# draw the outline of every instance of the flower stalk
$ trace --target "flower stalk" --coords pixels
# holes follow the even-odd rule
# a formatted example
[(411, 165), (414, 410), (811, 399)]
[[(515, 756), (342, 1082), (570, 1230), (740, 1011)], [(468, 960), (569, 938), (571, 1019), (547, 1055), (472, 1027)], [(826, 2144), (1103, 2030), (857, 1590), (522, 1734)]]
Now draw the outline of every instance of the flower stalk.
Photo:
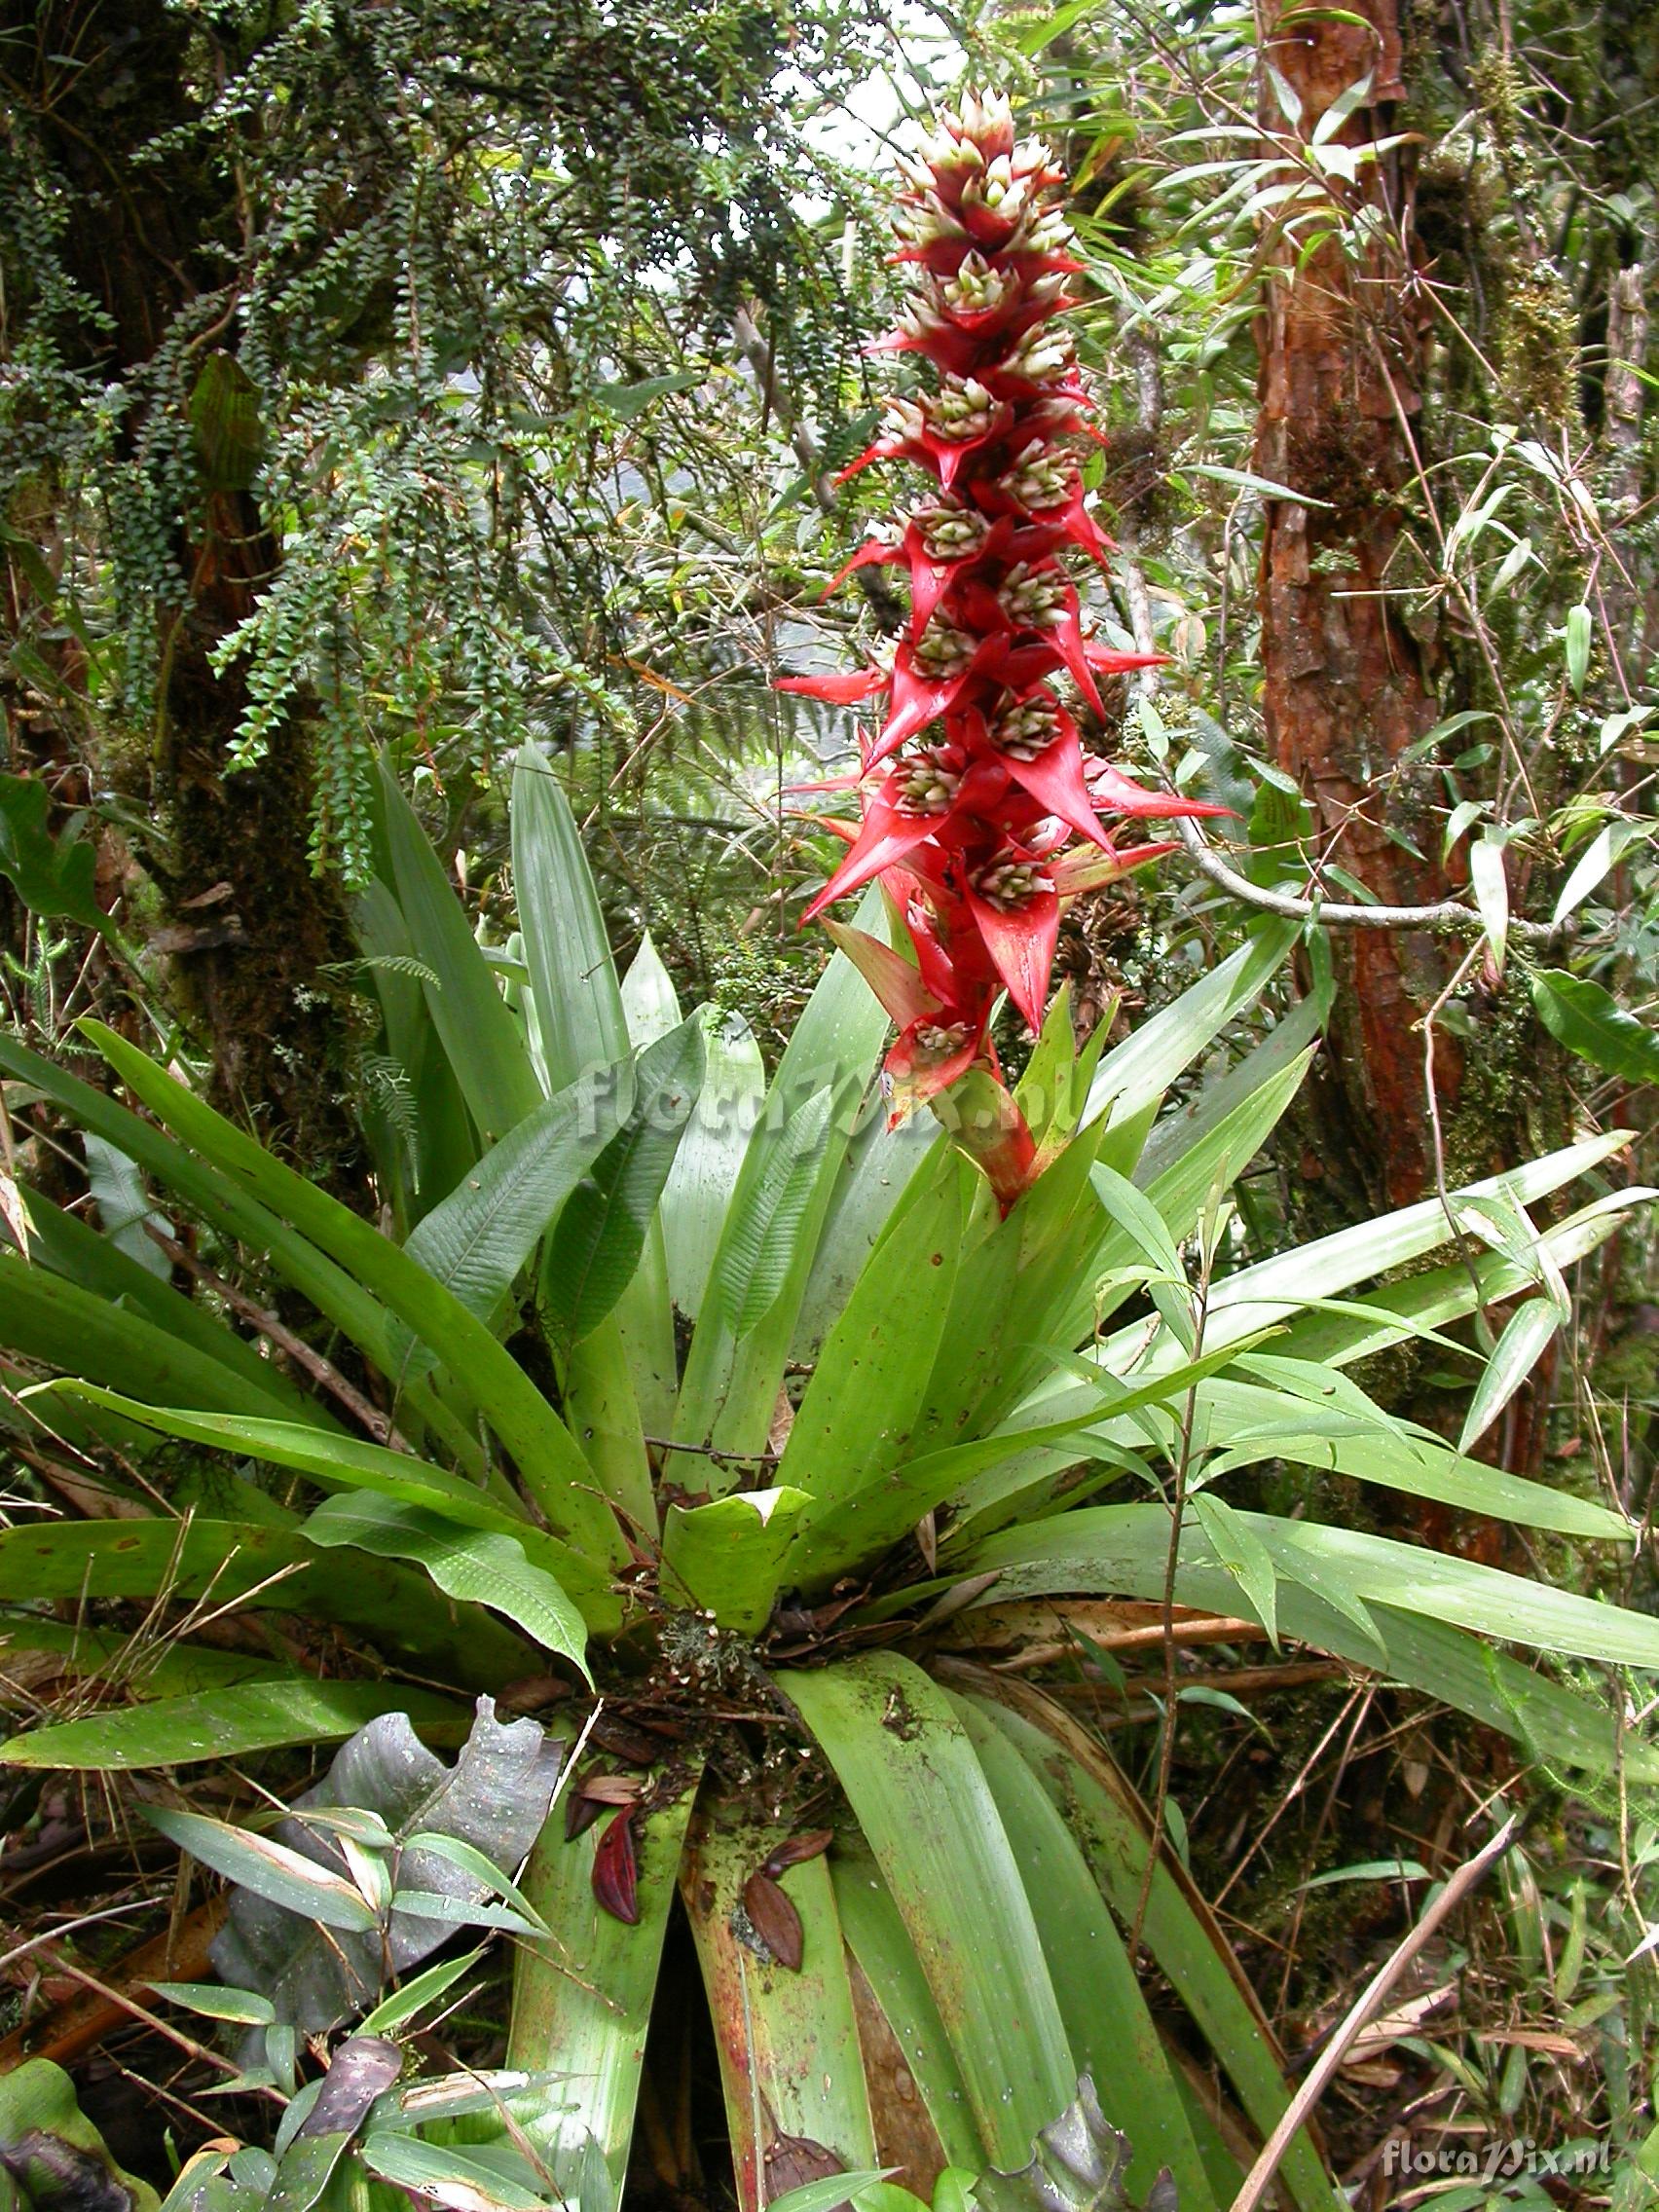
[(1103, 716), (1098, 676), (1147, 666), (1160, 656), (1114, 650), (1089, 633), (1067, 555), (1104, 563), (1110, 550), (1085, 496), (1076, 446), (1098, 431), (1063, 313), (1075, 304), (1066, 281), (1081, 269), (1058, 203), (1064, 176), (1041, 142), (1017, 139), (1007, 99), (966, 97), (903, 172), (894, 224), (912, 288), (894, 329), (869, 350), (919, 355), (925, 388), (887, 401), (891, 425), (841, 476), (877, 461), (902, 461), (933, 479), (925, 497), (900, 516), (880, 523), (829, 587), (867, 565), (905, 569), (911, 608), (890, 662), (842, 676), (783, 678), (778, 687), (839, 703), (885, 702), (881, 724), (861, 734), (860, 821), (827, 823), (850, 847), (804, 919), (879, 878), (905, 924), (910, 959), (857, 931), (832, 927), (900, 1029), (883, 1072), (894, 1121), (977, 1074), (974, 1111), (941, 1116), (989, 1176), (1006, 1212), (1037, 1171), (1038, 1149), (1001, 1074), (989, 1024), (1005, 991), (1035, 1032), (1045, 1017), (1061, 911), (1071, 900), (1172, 850), (1171, 843), (1121, 843), (1124, 823), (1227, 810), (1147, 790), (1083, 749), (1070, 696)]

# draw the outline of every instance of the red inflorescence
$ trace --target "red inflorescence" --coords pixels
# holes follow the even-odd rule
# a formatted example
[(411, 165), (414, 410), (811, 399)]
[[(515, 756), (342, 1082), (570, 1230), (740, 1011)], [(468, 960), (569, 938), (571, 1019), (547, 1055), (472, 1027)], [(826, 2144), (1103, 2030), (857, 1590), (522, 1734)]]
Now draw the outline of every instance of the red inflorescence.
[(915, 966), (866, 941), (851, 949), (901, 1030), (886, 1063), (895, 1118), (978, 1065), (997, 1071), (987, 1024), (1004, 988), (1034, 1029), (1043, 1021), (1061, 908), (1068, 900), (1171, 849), (1167, 844), (1121, 846), (1111, 820), (1225, 812), (1143, 789), (1107, 762), (1086, 756), (1055, 677), (1065, 676), (1098, 715), (1097, 674), (1146, 667), (1157, 657), (1114, 651), (1090, 638), (1061, 554), (1071, 546), (1099, 561), (1109, 549), (1086, 502), (1073, 441), (1090, 430), (1091, 406), (1067, 330), (1052, 319), (1068, 308), (1071, 232), (1055, 203), (1063, 175), (1043, 144), (1016, 140), (1007, 100), (967, 98), (905, 172), (895, 228), (916, 279), (897, 329), (871, 350), (920, 353), (936, 372), (926, 392), (887, 402), (894, 424), (843, 475), (877, 460), (902, 459), (928, 472), (937, 485), (898, 523), (880, 525), (837, 578), (870, 563), (907, 567), (911, 611), (890, 664), (843, 676), (784, 678), (779, 687), (845, 704), (885, 696), (882, 727), (862, 741), (862, 823), (835, 827), (852, 848), (805, 918), (879, 876), (905, 916)]

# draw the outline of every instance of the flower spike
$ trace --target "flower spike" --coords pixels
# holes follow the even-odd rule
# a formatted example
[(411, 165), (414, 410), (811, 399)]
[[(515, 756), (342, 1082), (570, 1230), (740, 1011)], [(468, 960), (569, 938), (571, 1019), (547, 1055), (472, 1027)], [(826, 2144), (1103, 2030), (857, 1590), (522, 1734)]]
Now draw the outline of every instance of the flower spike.
[(782, 687), (846, 705), (885, 697), (881, 726), (862, 741), (861, 822), (825, 821), (849, 846), (805, 919), (879, 878), (903, 917), (912, 957), (829, 922), (899, 1029), (884, 1069), (894, 1118), (972, 1078), (979, 1108), (952, 1123), (1008, 1209), (1037, 1168), (1038, 1150), (998, 1072), (989, 1022), (1005, 991), (1034, 1031), (1043, 1023), (1062, 910), (1069, 901), (1162, 855), (1169, 845), (1118, 846), (1115, 822), (1224, 813), (1228, 810), (1145, 790), (1110, 762), (1088, 756), (1054, 680), (1063, 679), (1102, 717), (1101, 677), (1151, 665), (1161, 657), (1121, 651), (1093, 637), (1063, 555), (1104, 563), (1111, 547), (1087, 499), (1074, 441), (1099, 433), (1063, 314), (1074, 303), (1065, 286), (1080, 268), (1059, 202), (1063, 174), (1041, 142), (1018, 139), (1007, 98), (967, 95), (901, 172), (895, 260), (914, 273), (897, 327), (867, 350), (925, 363), (926, 388), (887, 401), (889, 426), (838, 480), (878, 461), (903, 461), (930, 480), (924, 498), (898, 519), (877, 525), (829, 587), (870, 565), (907, 571), (910, 611), (888, 669), (783, 680)]

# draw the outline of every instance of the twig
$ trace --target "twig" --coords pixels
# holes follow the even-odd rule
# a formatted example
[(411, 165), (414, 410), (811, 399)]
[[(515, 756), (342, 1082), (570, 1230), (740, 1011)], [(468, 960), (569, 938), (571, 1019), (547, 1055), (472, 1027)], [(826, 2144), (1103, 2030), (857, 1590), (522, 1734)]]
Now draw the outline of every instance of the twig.
[(383, 1446), (408, 1454), (410, 1447), (387, 1419), (336, 1367), (267, 1311), (204, 1265), (185, 1245), (162, 1232), (152, 1221), (143, 1223), (149, 1236), (174, 1265), (182, 1268), (290, 1358), (313, 1382), (328, 1392)]
[(1522, 1824), (1519, 1816), (1512, 1816), (1477, 1854), (1451, 1876), (1438, 1897), (1367, 1985), (1296, 2092), (1233, 2201), (1230, 2212), (1255, 2212), (1289, 2147), (1336, 2075), (1360, 2032), (1376, 2015), (1404, 1972), (1515, 1839)]

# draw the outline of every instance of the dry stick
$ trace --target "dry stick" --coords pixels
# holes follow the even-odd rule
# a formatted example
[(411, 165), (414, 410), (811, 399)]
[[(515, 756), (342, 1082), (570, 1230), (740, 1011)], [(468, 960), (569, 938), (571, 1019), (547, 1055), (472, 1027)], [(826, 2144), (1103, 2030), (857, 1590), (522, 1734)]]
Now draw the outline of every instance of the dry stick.
[(182, 1268), (290, 1358), (314, 1382), (327, 1391), (361, 1423), (373, 1440), (390, 1449), (406, 1453), (411, 1449), (386, 1415), (373, 1405), (333, 1364), (290, 1331), (280, 1321), (213, 1272), (183, 1244), (146, 1221), (145, 1232), (174, 1266)]
[(1410, 1964), (1513, 1842), (1521, 1825), (1521, 1817), (1513, 1815), (1475, 1856), (1453, 1873), (1438, 1897), (1367, 1985), (1319, 2056), (1278, 2122), (1231, 2205), (1231, 2212), (1255, 2212), (1291, 2143), (1322, 2096), (1362, 2029), (1375, 2017), (1382, 2003)]

